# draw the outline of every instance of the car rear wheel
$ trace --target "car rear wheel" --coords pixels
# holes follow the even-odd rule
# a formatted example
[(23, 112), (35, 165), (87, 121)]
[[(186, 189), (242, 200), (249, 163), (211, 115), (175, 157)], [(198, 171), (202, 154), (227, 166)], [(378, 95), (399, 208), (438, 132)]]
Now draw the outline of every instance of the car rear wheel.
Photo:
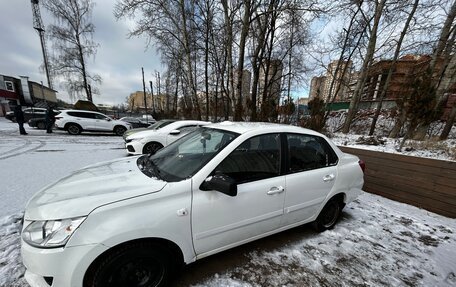
[(67, 132), (72, 135), (79, 135), (82, 131), (81, 127), (75, 124), (69, 124), (67, 127)]
[(37, 122), (37, 128), (40, 129), (46, 129), (46, 127), (45, 123), (40, 121), (41, 122)]
[(329, 200), (323, 208), (316, 220), (313, 222), (313, 226), (316, 231), (321, 232), (326, 230), (331, 229), (335, 226), (340, 215), (343, 205), (338, 198), (334, 198)]
[(114, 129), (114, 133), (119, 136), (122, 136), (125, 132), (127, 129), (125, 127), (121, 126), (116, 126)]
[(174, 265), (172, 253), (166, 248), (157, 244), (149, 243), (134, 243), (122, 247), (109, 253), (98, 261), (92, 270), (91, 275), (86, 276), (84, 287), (155, 287), (168, 286), (170, 278)]
[(143, 149), (143, 154), (154, 154), (164, 146), (159, 143), (155, 142), (151, 142), (146, 144)]

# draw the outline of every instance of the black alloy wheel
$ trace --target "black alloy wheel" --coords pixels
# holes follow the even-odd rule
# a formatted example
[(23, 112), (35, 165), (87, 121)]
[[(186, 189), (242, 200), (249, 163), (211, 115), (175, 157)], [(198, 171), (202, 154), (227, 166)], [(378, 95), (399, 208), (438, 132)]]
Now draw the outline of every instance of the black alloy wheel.
[(152, 244), (142, 244), (140, 243), (126, 246), (111, 253), (107, 256), (96, 266), (92, 277), (86, 281), (84, 287), (157, 287), (168, 286), (170, 275), (173, 270), (172, 254), (166, 248)]
[(72, 135), (79, 135), (82, 131), (82, 130), (78, 125), (74, 124), (69, 124), (67, 127), (67, 132)]
[(336, 199), (330, 199), (326, 204), (315, 221), (313, 223), (313, 227), (319, 232), (320, 232), (331, 229), (334, 227), (341, 213), (342, 208), (342, 204)]

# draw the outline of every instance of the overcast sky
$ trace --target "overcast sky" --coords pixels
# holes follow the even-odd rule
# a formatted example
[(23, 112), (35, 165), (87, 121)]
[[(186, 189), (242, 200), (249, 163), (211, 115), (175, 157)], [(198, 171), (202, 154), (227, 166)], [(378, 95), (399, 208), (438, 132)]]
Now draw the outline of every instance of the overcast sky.
[[(95, 6), (93, 12), (93, 22), (96, 28), (93, 38), (99, 45), (95, 58), (88, 59), (89, 72), (99, 74), (103, 80), (100, 90), (100, 95), (94, 95), (94, 103), (99, 104), (112, 104), (116, 105), (125, 102), (125, 98), (131, 93), (138, 90), (142, 90), (142, 84), (141, 67), (144, 67), (146, 82), (154, 79), (155, 71), (162, 71), (162, 66), (153, 46), (146, 50), (146, 38), (135, 38), (127, 39), (128, 23), (124, 20), (116, 21), (113, 15), (114, 0), (95, 0)], [(39, 68), (43, 61), (39, 37), (33, 26), (32, 12), (30, 0), (0, 0), (0, 29), (1, 33), (0, 46), (0, 74), (16, 77), (20, 76), (28, 76), (31, 81), (47, 83), (45, 74), (40, 72)], [(46, 13), (44, 7), (40, 6), (43, 22), (46, 27), (55, 21)], [(58, 92), (58, 98), (71, 102), (64, 88), (54, 84), (55, 88)], [(47, 47), (50, 52), (52, 47), (48, 41)]]

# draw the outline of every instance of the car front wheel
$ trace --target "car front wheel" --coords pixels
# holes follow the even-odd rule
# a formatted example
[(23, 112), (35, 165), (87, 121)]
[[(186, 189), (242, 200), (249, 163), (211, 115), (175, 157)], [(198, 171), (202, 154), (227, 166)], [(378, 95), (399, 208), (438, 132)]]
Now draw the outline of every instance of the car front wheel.
[(316, 220), (312, 223), (316, 231), (321, 232), (333, 228), (337, 222), (342, 210), (343, 204), (341, 201), (336, 198), (332, 198), (334, 199), (329, 200), (323, 208)]
[(142, 243), (137, 243), (124, 246), (110, 253), (99, 261), (93, 270), (93, 276), (86, 277), (84, 287), (157, 287), (168, 286), (170, 275), (173, 269), (172, 254), (165, 248), (156, 244)]
[(164, 146), (159, 143), (155, 142), (151, 142), (146, 144), (143, 149), (143, 154), (154, 154)]
[(81, 127), (75, 124), (69, 124), (67, 127), (67, 132), (72, 135), (79, 135), (82, 131)]

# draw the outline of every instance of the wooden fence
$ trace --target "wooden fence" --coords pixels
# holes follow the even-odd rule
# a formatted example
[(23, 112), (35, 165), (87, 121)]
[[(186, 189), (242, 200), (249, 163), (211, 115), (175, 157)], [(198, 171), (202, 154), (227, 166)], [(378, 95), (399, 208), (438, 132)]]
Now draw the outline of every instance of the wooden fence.
[(342, 151), (356, 155), (366, 163), (365, 182), (363, 189), (368, 192), (376, 194), (398, 201), (406, 203), (452, 218), (456, 218), (456, 162), (414, 157), (352, 148), (339, 146)]

